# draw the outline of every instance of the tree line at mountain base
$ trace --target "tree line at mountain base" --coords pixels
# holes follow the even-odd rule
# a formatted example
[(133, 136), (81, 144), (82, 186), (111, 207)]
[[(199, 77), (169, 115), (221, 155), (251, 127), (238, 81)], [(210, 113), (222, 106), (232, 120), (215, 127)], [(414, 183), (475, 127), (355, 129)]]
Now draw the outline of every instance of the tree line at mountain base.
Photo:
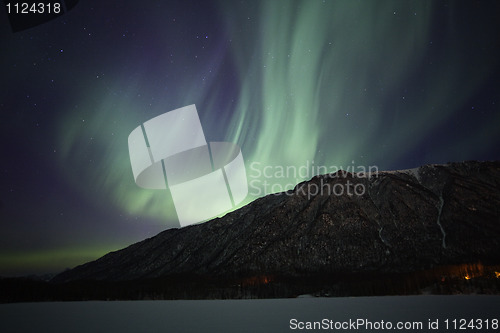
[(492, 265), (486, 266), (479, 263), (442, 266), (417, 272), (408, 272), (404, 273), (368, 272), (326, 274), (320, 273), (297, 276), (281, 276), (277, 274), (256, 275), (230, 278), (192, 275), (186, 274), (154, 279), (123, 281), (104, 281), (82, 280), (63, 283), (55, 283), (25, 278), (0, 278), (0, 302), (76, 301), (97, 300), (162, 300), (185, 299), (247, 299), (270, 298), (289, 298), (305, 295), (325, 297), (404, 295), (431, 294), (500, 294), (500, 265)]

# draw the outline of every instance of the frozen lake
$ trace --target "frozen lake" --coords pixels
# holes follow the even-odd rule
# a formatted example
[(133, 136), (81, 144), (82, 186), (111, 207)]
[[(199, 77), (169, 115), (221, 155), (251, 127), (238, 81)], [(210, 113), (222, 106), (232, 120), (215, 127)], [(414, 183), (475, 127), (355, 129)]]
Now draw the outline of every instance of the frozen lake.
[[(402, 324), (413, 328), (403, 331), (440, 332), (457, 332), (461, 323), (466, 322), (470, 326), (470, 319), (474, 319), (475, 330), (468, 326), (466, 331), (495, 331), (493, 326), (500, 320), (500, 296), (463, 296), (413, 296), (391, 297), (323, 298), (273, 299), (261, 300), (237, 300), (109, 301), (0, 304), (0, 332), (275, 332), (312, 331), (299, 329), (315, 322), (325, 330), (335, 331), (335, 324), (339, 331), (376, 332), (399, 332), (395, 325)], [(428, 330), (429, 320), (438, 325), (438, 330)], [(448, 319), (448, 331), (444, 321)], [(352, 326), (354, 322), (360, 326)], [(457, 330), (453, 329), (456, 322)]]

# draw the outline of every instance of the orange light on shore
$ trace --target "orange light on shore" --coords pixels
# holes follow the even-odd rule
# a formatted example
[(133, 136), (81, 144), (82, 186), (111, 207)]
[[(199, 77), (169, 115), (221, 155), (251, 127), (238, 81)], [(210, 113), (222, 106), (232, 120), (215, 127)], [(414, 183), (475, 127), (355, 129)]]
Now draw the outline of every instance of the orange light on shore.
[(496, 278), (500, 278), (500, 272), (495, 271), (494, 273), (495, 273)]
[(467, 274), (468, 275), (466, 275), (463, 277), (467, 280), (470, 280), (471, 278), (471, 276)]
[(242, 285), (258, 285), (267, 284), (273, 281), (274, 280), (272, 276), (267, 276), (264, 275), (260, 276), (255, 276), (247, 278), (241, 281)]

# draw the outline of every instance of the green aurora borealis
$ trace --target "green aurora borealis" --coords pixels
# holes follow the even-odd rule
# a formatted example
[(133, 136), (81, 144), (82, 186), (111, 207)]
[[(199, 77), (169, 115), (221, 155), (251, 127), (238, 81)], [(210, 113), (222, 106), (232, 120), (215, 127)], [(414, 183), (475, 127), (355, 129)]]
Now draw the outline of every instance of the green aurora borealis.
[[(92, 1), (80, 4), (63, 18), (14, 35), (2, 24), (2, 49), (9, 48), (1, 61), (3, 77), (0, 110), (2, 114), (2, 153), (13, 158), (4, 166), (0, 230), (4, 245), (0, 249), (0, 274), (52, 271), (85, 261), (153, 235), (166, 228), (178, 227), (174, 208), (167, 191), (144, 190), (134, 185), (127, 145), (128, 134), (141, 123), (157, 115), (190, 104), (196, 104), (207, 140), (236, 142), (241, 148), (250, 178), (252, 161), (264, 166), (301, 166), (307, 163), (326, 166), (375, 165), (381, 170), (411, 168), (427, 163), (498, 158), (500, 138), (499, 82), (498, 6), (492, 2), (384, 1), (224, 1), (197, 6), (194, 2), (148, 5), (128, 1), (123, 7)], [(23, 152), (12, 155), (8, 137), (22, 141)], [(15, 166), (29, 163), (42, 166), (23, 175)], [(45, 194), (35, 194), (26, 183), (34, 179)], [(274, 181), (283, 185), (304, 180), (284, 178)], [(72, 259), (61, 259), (67, 253)]]

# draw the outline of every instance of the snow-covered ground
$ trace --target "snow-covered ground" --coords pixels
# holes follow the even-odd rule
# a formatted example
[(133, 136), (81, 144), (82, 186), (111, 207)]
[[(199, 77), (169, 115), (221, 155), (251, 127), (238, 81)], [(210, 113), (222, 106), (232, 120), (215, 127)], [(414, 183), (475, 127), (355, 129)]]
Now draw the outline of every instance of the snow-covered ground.
[[(326, 331), (377, 332), (457, 332), (461, 319), (467, 320), (468, 325), (473, 318), (476, 329), (468, 328), (467, 331), (475, 331), (486, 332), (486, 319), (490, 328), (495, 320), (500, 320), (500, 296), (412, 296), (390, 297), (326, 298), (303, 297), (292, 299), (246, 300), (156, 301), (104, 301), (0, 304), (0, 332), (273, 332), (314, 331), (299, 328), (316, 323)], [(414, 326), (411, 330), (396, 330), (398, 322)], [(428, 330), (429, 320), (434, 324), (438, 319), (439, 330)], [(335, 325), (343, 325), (344, 329), (335, 330)], [(354, 327), (352, 323), (361, 324), (364, 319), (365, 325)], [(457, 320), (457, 330), (452, 329), (454, 324), (453, 320)], [(480, 319), (483, 328), (477, 329)], [(448, 331), (444, 328), (448, 318)], [(392, 330), (387, 329), (390, 322)], [(423, 326), (420, 330), (418, 322)]]

